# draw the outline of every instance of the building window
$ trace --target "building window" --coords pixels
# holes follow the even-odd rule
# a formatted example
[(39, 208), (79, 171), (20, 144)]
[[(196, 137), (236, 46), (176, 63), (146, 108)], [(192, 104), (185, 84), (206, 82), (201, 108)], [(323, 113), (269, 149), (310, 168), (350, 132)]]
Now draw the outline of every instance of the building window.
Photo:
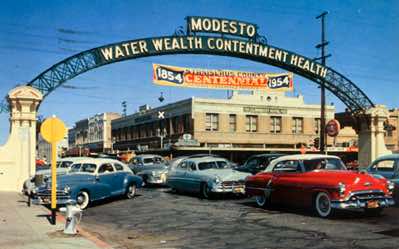
[(303, 132), (303, 119), (304, 118), (294, 117), (292, 121), (293, 121), (292, 124), (292, 133), (295, 134), (302, 134)]
[(257, 123), (258, 117), (254, 115), (247, 115), (246, 118), (246, 131), (249, 132), (256, 132), (257, 130)]
[(216, 131), (218, 130), (219, 120), (219, 115), (214, 113), (206, 113), (206, 130), (209, 131)]
[(320, 118), (315, 118), (314, 121), (314, 130), (315, 134), (319, 134), (320, 130), (320, 125), (321, 123)]
[(281, 133), (281, 124), (282, 118), (280, 117), (272, 116), (271, 119), (271, 123), (270, 128), (271, 126), (270, 132), (273, 133)]
[(237, 118), (235, 114), (230, 114), (229, 117), (229, 131), (231, 132), (235, 132), (236, 130), (236, 120)]

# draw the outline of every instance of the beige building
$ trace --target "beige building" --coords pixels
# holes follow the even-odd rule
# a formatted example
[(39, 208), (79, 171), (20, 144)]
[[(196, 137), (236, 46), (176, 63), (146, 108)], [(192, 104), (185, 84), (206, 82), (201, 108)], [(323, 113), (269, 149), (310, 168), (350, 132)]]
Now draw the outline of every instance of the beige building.
[(388, 149), (397, 152), (399, 151), (399, 130), (398, 132), (399, 124), (399, 109), (391, 109), (393, 110), (389, 110), (389, 116), (388, 121), (385, 126), (385, 131), (386, 129), (385, 136), (385, 141), (387, 148)]
[(111, 121), (122, 116), (120, 114), (111, 112), (110, 112), (103, 113), (97, 114), (86, 119), (81, 120), (75, 123), (75, 126), (69, 130), (69, 134), (68, 140), (70, 149), (68, 154), (75, 155), (81, 155), (85, 152), (111, 152), (112, 148)]
[[(240, 94), (235, 91), (229, 99), (211, 99), (195, 97), (155, 108), (145, 108), (138, 112), (112, 121), (112, 133), (116, 140), (115, 147), (119, 150), (135, 149), (144, 150), (158, 149), (162, 147), (168, 149), (171, 145), (174, 149), (181, 150), (187, 149), (194, 150), (237, 150), (272, 151), (298, 151), (302, 144), (311, 149), (315, 138), (319, 136), (320, 126), (320, 105), (305, 104), (303, 96), (291, 97), (286, 96), (282, 93), (269, 93), (257, 92), (250, 94)], [(329, 105), (326, 109), (326, 120), (333, 119), (336, 107)], [(330, 145), (335, 141), (328, 139)]]

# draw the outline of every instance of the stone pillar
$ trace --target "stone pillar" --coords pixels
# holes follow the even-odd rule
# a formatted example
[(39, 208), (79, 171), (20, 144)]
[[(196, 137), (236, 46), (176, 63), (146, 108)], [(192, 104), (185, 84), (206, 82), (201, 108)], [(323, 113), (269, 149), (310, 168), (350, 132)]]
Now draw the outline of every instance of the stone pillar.
[(370, 164), (373, 160), (382, 155), (389, 154), (393, 153), (387, 149), (385, 145), (384, 136), (384, 132), (385, 134), (383, 122), (389, 117), (389, 113), (386, 107), (382, 105), (377, 105), (376, 107), (369, 109), (366, 113), (368, 122), (360, 122), (359, 141), (359, 152), (358, 157), (360, 166), (364, 167)]
[(34, 88), (27, 86), (21, 86), (11, 90), (8, 95), (8, 99), (10, 106), (10, 135), (5, 145), (0, 147), (0, 191), (21, 191), (23, 182), (35, 173), (36, 135), (36, 114), (37, 108), (43, 97), (40, 91)]

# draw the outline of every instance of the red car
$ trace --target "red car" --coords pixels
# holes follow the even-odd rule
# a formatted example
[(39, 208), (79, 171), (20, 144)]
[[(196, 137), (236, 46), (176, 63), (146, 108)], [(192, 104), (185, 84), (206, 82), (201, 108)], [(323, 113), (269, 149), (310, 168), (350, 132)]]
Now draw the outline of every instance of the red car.
[(394, 205), (392, 194), (394, 187), (393, 183), (383, 178), (375, 177), (367, 173), (361, 172), (348, 171), (339, 157), (333, 156), (308, 154), (310, 155), (292, 155), (280, 157), (272, 161), (264, 171), (252, 176), (246, 177), (245, 187), (246, 193), (251, 196), (255, 196), (257, 205), (261, 207), (265, 207), (272, 202), (282, 203), (294, 206), (311, 207), (315, 210), (316, 214), (321, 217), (328, 217), (332, 215), (335, 209), (360, 209), (370, 213), (377, 214), (381, 213), (383, 208)]

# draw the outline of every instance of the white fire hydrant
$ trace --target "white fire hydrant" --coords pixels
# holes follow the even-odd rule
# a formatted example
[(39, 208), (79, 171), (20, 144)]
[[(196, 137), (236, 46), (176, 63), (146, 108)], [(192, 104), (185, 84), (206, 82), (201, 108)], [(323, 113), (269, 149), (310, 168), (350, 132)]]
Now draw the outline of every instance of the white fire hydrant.
[(60, 211), (66, 213), (65, 217), (66, 221), (63, 233), (66, 234), (75, 235), (77, 232), (76, 226), (79, 224), (82, 217), (82, 210), (73, 203), (69, 203), (64, 207), (60, 208)]

